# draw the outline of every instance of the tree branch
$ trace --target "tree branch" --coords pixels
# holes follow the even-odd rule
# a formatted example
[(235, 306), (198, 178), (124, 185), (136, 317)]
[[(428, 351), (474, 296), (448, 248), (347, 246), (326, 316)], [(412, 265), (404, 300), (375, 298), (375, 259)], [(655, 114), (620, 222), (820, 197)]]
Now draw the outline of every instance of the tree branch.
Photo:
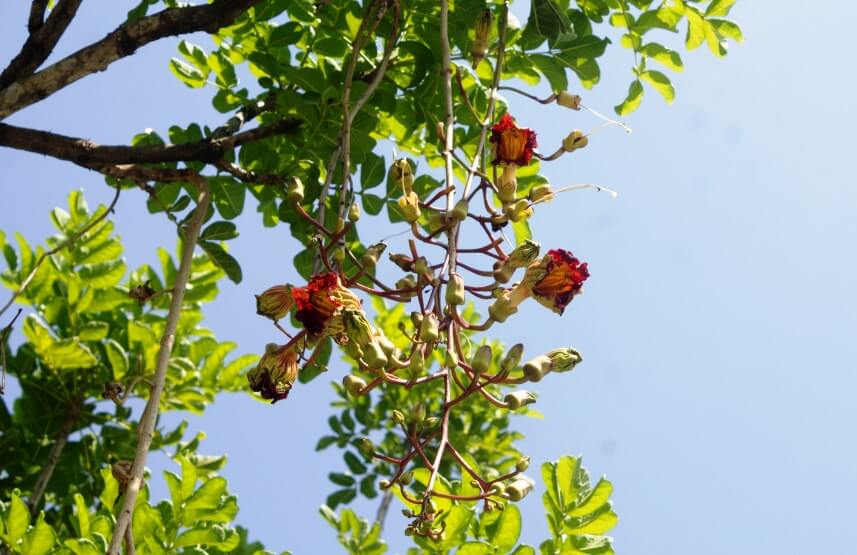
[(57, 434), (55, 441), (52, 447), (47, 460), (38, 476), (32, 493), (27, 502), (28, 507), (32, 515), (36, 515), (38, 505), (45, 491), (59, 460), (65, 446), (74, 424), (79, 416), (80, 406), (82, 402), (80, 399), (74, 399), (68, 407), (66, 418)]
[(33, 0), (32, 2), (28, 19), (28, 30), (30, 34), (34, 34), (44, 23), (44, 16), (47, 8), (48, 0)]
[(243, 12), (262, 0), (216, 0), (212, 3), (188, 7), (167, 9), (152, 15), (122, 24), (102, 39), (87, 46), (39, 72), (11, 84), (0, 93), (0, 120), (49, 96), (68, 85), (92, 73), (103, 70), (117, 60), (132, 54), (139, 48), (151, 42), (167, 37), (201, 31), (215, 33), (222, 27), (231, 23)]
[(154, 436), (154, 429), (160, 405), (160, 400), (164, 387), (168, 365), (175, 338), (178, 322), (189, 277), (195, 248), (198, 240), (200, 231), (210, 203), (210, 193), (205, 179), (197, 175), (192, 181), (198, 188), (199, 194), (196, 208), (183, 238), (182, 254), (156, 364), (152, 390), (140, 420), (138, 431), (138, 442), (130, 480), (124, 495), (124, 499), (110, 545), (109, 555), (118, 555), (126, 530), (130, 524), (137, 496), (142, 486), (145, 467), (150, 446)]
[(155, 146), (101, 145), (90, 140), (0, 123), (0, 145), (45, 155), (72, 162), (91, 169), (101, 165), (111, 165), (197, 161), (211, 163), (222, 159), (224, 153), (237, 146), (293, 131), (299, 127), (302, 121), (292, 118), (288, 118), (233, 135), (215, 139), (205, 139), (195, 143)]
[[(82, 0), (59, 0), (47, 19), (43, 24), (40, 20), (39, 25), (34, 31), (32, 27), (29, 36), (22, 47), (19, 53), (0, 74), (0, 90), (4, 89), (17, 80), (31, 75), (48, 57), (74, 17)], [(38, 17), (38, 14), (31, 13), (31, 17)], [(45, 14), (43, 9), (42, 8), (41, 18)]]

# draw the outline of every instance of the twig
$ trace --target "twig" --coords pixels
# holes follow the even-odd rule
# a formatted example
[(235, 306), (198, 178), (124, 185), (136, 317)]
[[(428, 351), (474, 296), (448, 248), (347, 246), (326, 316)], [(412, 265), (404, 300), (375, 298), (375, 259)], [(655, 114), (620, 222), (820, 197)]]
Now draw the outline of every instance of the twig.
[(0, 395), (5, 394), (7, 360), (6, 357), (6, 342), (11, 332), (13, 325), (22, 312), (20, 307), (12, 319), (0, 332)]
[(63, 450), (66, 444), (72, 428), (79, 416), (82, 401), (79, 397), (71, 401), (67, 411), (66, 417), (57, 435), (46, 462), (38, 476), (31, 495), (27, 502), (28, 507), (32, 515), (37, 514), (37, 508), (58, 463)]
[(152, 390), (139, 424), (138, 433), (138, 442), (129, 482), (110, 545), (109, 555), (118, 555), (126, 530), (130, 523), (137, 496), (142, 485), (147, 457), (154, 435), (154, 429), (159, 410), (160, 400), (164, 387), (170, 355), (175, 339), (176, 330), (190, 273), (194, 252), (202, 225), (210, 203), (210, 192), (204, 178), (197, 176), (192, 180), (198, 189), (197, 207), (185, 232), (181, 259), (175, 280), (175, 285), (157, 359)]

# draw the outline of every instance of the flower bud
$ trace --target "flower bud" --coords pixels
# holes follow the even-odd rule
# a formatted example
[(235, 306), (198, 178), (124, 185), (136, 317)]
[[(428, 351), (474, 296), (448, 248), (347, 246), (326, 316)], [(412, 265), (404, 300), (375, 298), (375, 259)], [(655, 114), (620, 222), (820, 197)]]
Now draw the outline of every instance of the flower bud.
[(355, 309), (348, 308), (342, 310), (341, 315), (345, 334), (348, 338), (350, 343), (354, 343), (362, 348), (372, 341), (374, 335), (374, 331), (363, 312)]
[(414, 270), (414, 260), (408, 256), (404, 254), (396, 253), (390, 253), (389, 258), (392, 262), (402, 270), (406, 272), (410, 272)]
[(353, 223), (359, 221), (361, 214), (361, 210), (359, 205), (355, 202), (351, 204), (351, 205), (348, 211), (348, 220)]
[(381, 480), (379, 481), (379, 485), (382, 489), (386, 489), (390, 487), (391, 486), (391, 482), (388, 480)]
[(573, 370), (575, 366), (582, 361), (582, 357), (578, 351), (570, 347), (555, 349), (547, 353), (547, 357), (549, 357), (552, 363), (551, 368), (553, 371), (560, 372), (564, 372)]
[(350, 374), (343, 377), (342, 383), (346, 390), (353, 395), (359, 395), (362, 390), (367, 386), (366, 381), (359, 377)]
[(423, 403), (419, 403), (412, 409), (412, 418), (414, 422), (421, 423), (427, 417), (425, 405)]
[(371, 341), (363, 348), (364, 354), (363, 359), (369, 369), (374, 370), (380, 369), (386, 366), (388, 362), (388, 358), (382, 347), (375, 341)]
[(426, 282), (429, 283), (433, 281), (435, 276), (433, 270), (428, 264), (427, 260), (423, 257), (419, 257), (414, 261), (413, 268), (416, 273)]
[(493, 360), (493, 353), (491, 347), (488, 345), (482, 345), (477, 350), (471, 360), (471, 366), (473, 370), (477, 375), (482, 374), (488, 371)]
[(545, 355), (541, 355), (525, 363), (523, 367), (523, 373), (528, 380), (532, 382), (539, 382), (545, 375), (551, 371), (551, 359)]
[(447, 285), (445, 298), (448, 305), (453, 306), (463, 305), (465, 301), (465, 286), (463, 278), (457, 274), (451, 274)]
[(293, 176), (287, 180), (287, 196), (288, 200), (294, 203), (300, 203), (304, 198), (304, 185), (299, 177)]
[(509, 393), (505, 396), (504, 400), (511, 410), (516, 410), (522, 407), (536, 402), (536, 396), (531, 392), (523, 390), (519, 390), (514, 392)]
[(421, 211), (419, 205), (419, 198), (414, 191), (410, 191), (399, 198), (398, 203), (401, 212), (404, 220), (410, 223), (416, 222), (421, 217)]
[(424, 420), (424, 424), (423, 429), (427, 431), (432, 430), (440, 424), (440, 418), (436, 417), (429, 417)]
[(506, 491), (505, 485), (499, 482), (492, 485), (491, 494), (497, 496), (502, 496)]
[(523, 344), (519, 343), (512, 346), (507, 352), (500, 366), (501, 372), (506, 373), (511, 372), (520, 362), (524, 349)]
[(475, 26), (474, 41), (471, 47), (470, 52), (472, 60), (472, 68), (476, 69), (480, 62), (486, 55), (494, 18), (491, 10), (487, 8), (480, 14)]
[(386, 248), (386, 244), (382, 242), (381, 243), (377, 243), (368, 247), (361, 257), (361, 262), (364, 266), (373, 267), (377, 264), (379, 258)]
[(423, 313), (416, 311), (411, 313), (410, 317), (415, 329), (420, 329), (423, 319)]
[(447, 350), (445, 353), (444, 362), (444, 366), (449, 369), (453, 369), (459, 366), (459, 360), (458, 355), (455, 350)]
[(285, 285), (277, 285), (269, 288), (262, 293), (256, 296), (256, 302), (257, 314), (264, 316), (273, 320), (277, 321), (287, 315), (294, 305), (294, 301), (291, 291), (291, 286), (287, 284)]
[(522, 456), (516, 464), (516, 472), (525, 472), (529, 468), (531, 460), (529, 456)]
[(509, 499), (516, 502), (521, 500), (533, 490), (534, 486), (531, 481), (524, 479), (519, 479), (514, 481), (506, 487), (506, 493)]
[(398, 424), (404, 424), (405, 420), (404, 414), (401, 411), (397, 410), (393, 410), (392, 413), (392, 417), (394, 422)]
[(367, 437), (361, 437), (358, 441), (357, 446), (359, 450), (363, 453), (368, 456), (372, 456), (375, 452), (375, 446), (373, 442)]
[(490, 305), (488, 311), (492, 320), (499, 323), (505, 322), (506, 319), (517, 312), (517, 307), (512, 305), (509, 299), (505, 296), (501, 296)]
[(392, 176), (402, 188), (405, 195), (407, 195), (411, 193), (413, 189), (414, 177), (412, 168), (409, 162), (405, 157), (394, 161), (391, 170)]
[(410, 379), (415, 380), (423, 374), (425, 370), (425, 357), (422, 349), (418, 346), (414, 351), (411, 357), (409, 365), (409, 375)]
[(419, 336), (420, 340), (427, 343), (431, 343), (437, 341), (439, 334), (439, 322), (437, 317), (434, 313), (430, 313), (424, 317), (421, 323)]
[(402, 485), (406, 486), (412, 483), (414, 476), (414, 471), (408, 471), (399, 476), (399, 481)]
[(389, 356), (394, 355), (396, 351), (396, 347), (394, 343), (381, 332), (381, 330), (375, 330), (374, 340), (380, 345), (385, 354)]
[(452, 211), (451, 215), (453, 219), (459, 222), (464, 221), (467, 217), (469, 210), (469, 205), (466, 199), (460, 199), (455, 205)]
[(562, 142), (562, 148), (567, 152), (572, 152), (575, 150), (586, 147), (588, 144), (588, 137), (584, 135), (583, 131), (578, 129), (571, 132)]
[(497, 261), (494, 265), (493, 270), (493, 277), (497, 283), (505, 283), (509, 281), (514, 273), (515, 269), (513, 266)]
[(520, 199), (511, 205), (506, 205), (509, 206), (507, 215), (512, 222), (518, 222), (528, 218), (532, 215), (534, 211), (528, 199)]
[(581, 97), (578, 95), (572, 94), (567, 91), (562, 91), (556, 94), (556, 103), (561, 106), (571, 109), (576, 110), (576, 111), (580, 109)]
[(399, 291), (400, 295), (410, 298), (416, 293), (412, 290), (416, 289), (418, 284), (416, 278), (412, 275), (409, 274), (400, 279), (395, 282), (395, 288)]
[(528, 239), (513, 249), (504, 264), (516, 268), (526, 267), (538, 258), (540, 250), (540, 244)]
[(539, 201), (548, 202), (553, 200), (554, 196), (552, 188), (549, 184), (543, 184), (534, 187), (529, 191), (529, 200), (534, 203)]
[(331, 256), (335, 263), (341, 266), (345, 259), (345, 250), (341, 247), (335, 247), (331, 252)]

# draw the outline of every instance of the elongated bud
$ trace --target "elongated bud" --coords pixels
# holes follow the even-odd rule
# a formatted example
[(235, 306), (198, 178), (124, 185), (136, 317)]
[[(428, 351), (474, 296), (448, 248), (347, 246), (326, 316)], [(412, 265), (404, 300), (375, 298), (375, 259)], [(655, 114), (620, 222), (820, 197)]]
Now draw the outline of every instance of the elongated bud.
[(392, 262), (402, 270), (406, 272), (410, 272), (414, 270), (414, 260), (408, 256), (404, 254), (394, 253), (390, 253), (389, 258)]
[(529, 193), (529, 198), (532, 202), (536, 202), (540, 201), (547, 202), (553, 200), (554, 196), (553, 190), (549, 184), (544, 184), (533, 187)]
[(288, 179), (287, 186), (287, 198), (294, 203), (299, 203), (303, 201), (304, 197), (304, 185), (299, 177), (293, 176)]
[(523, 390), (513, 392), (509, 393), (505, 396), (504, 400), (508, 405), (511, 410), (516, 410), (522, 407), (536, 402), (536, 396), (531, 392)]
[(497, 283), (507, 283), (511, 278), (514, 273), (515, 269), (512, 265), (505, 264), (499, 261), (495, 263), (493, 269), (493, 277)]
[(411, 313), (410, 317), (415, 329), (420, 329), (424, 317), (422, 312), (415, 311)]
[(494, 18), (491, 10), (486, 8), (480, 15), (475, 26), (474, 41), (471, 47), (470, 52), (472, 60), (472, 68), (476, 69), (480, 62), (486, 55)]
[(394, 343), (381, 332), (381, 330), (376, 329), (373, 339), (380, 345), (382, 349), (388, 356), (392, 356), (396, 351), (396, 347)]
[(429, 431), (437, 427), (441, 422), (440, 418), (436, 417), (429, 417), (424, 420), (424, 424), (423, 428), (425, 431)]
[(564, 372), (573, 370), (582, 360), (580, 353), (573, 348), (569, 347), (555, 349), (547, 353), (547, 357), (549, 357), (551, 361), (551, 370), (558, 372)]
[(386, 243), (377, 243), (368, 247), (361, 257), (361, 263), (366, 266), (373, 267), (377, 264), (379, 258), (386, 248)]
[(414, 276), (409, 274), (400, 279), (396, 281), (395, 288), (399, 291), (401, 295), (409, 298), (415, 295), (414, 289), (418, 286), (417, 281)]
[(588, 137), (585, 136), (582, 130), (576, 129), (569, 134), (562, 142), (562, 148), (567, 152), (572, 152), (575, 150), (586, 147), (588, 144)]
[(514, 502), (520, 501), (532, 491), (534, 486), (530, 480), (523, 479), (519, 479), (514, 481), (506, 487), (506, 493), (509, 499)]
[(540, 244), (531, 240), (526, 240), (510, 252), (508, 259), (504, 263), (515, 268), (526, 267), (538, 258), (540, 250)]
[(434, 279), (434, 272), (428, 264), (427, 260), (423, 257), (419, 257), (414, 261), (413, 268), (416, 273), (426, 282), (432, 282)]
[(458, 367), (459, 361), (458, 355), (455, 350), (450, 350), (448, 349), (445, 353), (444, 362), (444, 366), (449, 369), (453, 369)]
[(525, 363), (523, 367), (523, 372), (525, 376), (529, 381), (536, 382), (540, 381), (545, 375), (551, 371), (551, 359), (545, 355), (541, 355)]
[(452, 218), (459, 222), (464, 221), (467, 217), (469, 210), (469, 205), (466, 199), (460, 199), (455, 205), (452, 211)]
[(523, 343), (517, 343), (508, 350), (500, 366), (501, 372), (506, 373), (510, 372), (517, 367), (521, 360), (524, 349)]
[(402, 188), (404, 194), (406, 195), (410, 194), (413, 190), (414, 176), (412, 168), (409, 162), (405, 157), (394, 161), (391, 170), (392, 176)]
[(397, 410), (393, 410), (392, 413), (392, 417), (394, 422), (398, 424), (404, 424), (405, 420), (405, 416), (404, 415), (401, 411)]
[(491, 347), (488, 345), (481, 345), (476, 351), (471, 361), (471, 366), (477, 375), (482, 374), (488, 371), (493, 360), (493, 353)]
[(348, 308), (342, 310), (341, 314), (345, 335), (348, 337), (349, 343), (354, 343), (362, 348), (372, 341), (374, 336), (374, 330), (361, 310)]
[(445, 138), (446, 134), (445, 133), (445, 125), (443, 121), (438, 121), (436, 125), (436, 132), (437, 138), (439, 143), (444, 144), (446, 139)]
[(556, 103), (561, 106), (574, 110), (580, 110), (581, 98), (579, 95), (572, 94), (567, 91), (562, 91), (557, 94), (556, 99)]
[(414, 472), (412, 471), (407, 471), (400, 476), (399, 481), (402, 485), (406, 486), (412, 483), (414, 476)]
[(361, 437), (358, 441), (357, 446), (359, 450), (363, 453), (368, 456), (372, 456), (375, 452), (375, 446), (373, 442), (367, 437)]
[(294, 300), (291, 293), (291, 286), (287, 284), (285, 285), (277, 285), (269, 288), (260, 294), (256, 296), (256, 302), (257, 314), (264, 316), (273, 320), (277, 321), (287, 315), (294, 305)]
[(367, 386), (366, 382), (360, 377), (348, 374), (344, 377), (342, 381), (343, 385), (347, 391), (353, 395), (359, 395), (362, 390)]
[(412, 415), (413, 421), (419, 423), (426, 419), (427, 414), (426, 413), (426, 409), (423, 403), (419, 403), (413, 408)]
[(437, 341), (439, 334), (439, 322), (437, 317), (434, 313), (430, 313), (424, 317), (421, 324), (419, 337), (422, 342), (431, 343)]
[(524, 472), (530, 467), (531, 460), (529, 456), (522, 456), (516, 464), (516, 472)]
[(410, 223), (416, 222), (421, 217), (421, 211), (419, 205), (419, 198), (414, 191), (410, 191), (399, 198), (398, 203), (403, 219)]
[(348, 213), (348, 219), (351, 223), (356, 222), (360, 219), (361, 214), (361, 210), (359, 205), (355, 202), (351, 204)]
[(388, 358), (382, 347), (376, 341), (372, 341), (366, 344), (363, 349), (364, 353), (363, 359), (369, 369), (376, 370), (385, 367), (388, 362)]
[(418, 345), (411, 357), (409, 365), (409, 375), (412, 380), (415, 380), (423, 374), (425, 370), (425, 357), (422, 349)]
[(445, 298), (448, 305), (453, 306), (463, 305), (465, 301), (465, 284), (463, 278), (457, 274), (451, 274), (447, 285)]

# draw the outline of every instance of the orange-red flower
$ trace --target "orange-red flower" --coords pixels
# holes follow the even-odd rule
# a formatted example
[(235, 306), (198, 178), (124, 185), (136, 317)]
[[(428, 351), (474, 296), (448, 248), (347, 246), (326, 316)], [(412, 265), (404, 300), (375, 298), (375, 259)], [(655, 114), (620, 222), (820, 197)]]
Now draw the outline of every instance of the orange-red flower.
[(503, 115), (498, 123), (493, 126), (490, 140), (495, 146), (495, 157), (492, 164), (514, 164), (519, 167), (529, 164), (533, 154), (533, 150), (537, 147), (536, 134), (532, 129), (518, 127), (510, 114)]
[(297, 355), (293, 349), (281, 347), (275, 344), (269, 344), (256, 369), (249, 371), (247, 377), (251, 390), (260, 393), (263, 399), (269, 399), (274, 403), (287, 397), (298, 374)]
[(329, 326), (334, 316), (338, 314), (341, 308), (349, 308), (360, 309), (360, 302), (358, 297), (348, 289), (342, 286), (339, 276), (335, 273), (328, 273), (313, 277), (305, 288), (292, 288), (292, 296), (295, 302), (297, 309), (295, 316), (298, 321), (302, 323), (311, 336), (315, 336), (330, 333)]
[(525, 278), (531, 285), (533, 296), (540, 303), (561, 315), (565, 308), (581, 290), (583, 284), (590, 275), (587, 263), (582, 263), (569, 251), (562, 249), (549, 250), (547, 255), (539, 262), (530, 267)]

